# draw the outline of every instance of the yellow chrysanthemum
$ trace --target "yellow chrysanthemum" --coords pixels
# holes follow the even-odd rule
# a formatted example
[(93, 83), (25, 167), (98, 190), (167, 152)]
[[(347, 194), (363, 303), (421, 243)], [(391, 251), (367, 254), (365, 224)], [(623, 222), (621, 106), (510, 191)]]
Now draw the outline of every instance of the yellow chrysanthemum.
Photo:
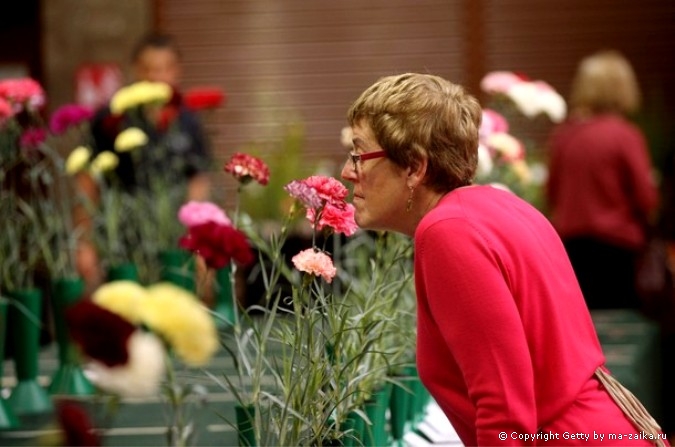
[(93, 293), (92, 298), (95, 303), (104, 308), (118, 315), (132, 323), (137, 324), (142, 322), (143, 314), (143, 308), (148, 298), (148, 293), (146, 289), (140, 285), (132, 281), (124, 280), (119, 280), (106, 283), (101, 286)]
[(79, 146), (74, 149), (68, 157), (65, 164), (65, 168), (67, 173), (71, 175), (75, 174), (83, 170), (89, 161), (91, 157), (91, 152), (88, 147), (83, 146)]
[(112, 170), (116, 168), (119, 162), (117, 155), (112, 152), (108, 151), (103, 151), (97, 155), (91, 163), (90, 168), (91, 172), (95, 174), (100, 174)]
[(160, 82), (141, 81), (122, 88), (113, 96), (110, 102), (110, 109), (113, 114), (119, 114), (123, 113), (127, 110), (141, 105), (150, 104), (162, 104), (167, 102), (171, 99), (172, 91), (170, 85)]
[(216, 328), (212, 317), (204, 305), (191, 293), (173, 284), (164, 282), (156, 284), (148, 288), (148, 297), (143, 306), (143, 322), (153, 331), (164, 337), (177, 355), (186, 363), (193, 366), (201, 366), (207, 363), (217, 350), (219, 345)]
[(115, 150), (118, 152), (126, 152), (144, 145), (148, 143), (148, 135), (142, 130), (135, 127), (131, 127), (121, 132), (116, 138), (114, 144)]

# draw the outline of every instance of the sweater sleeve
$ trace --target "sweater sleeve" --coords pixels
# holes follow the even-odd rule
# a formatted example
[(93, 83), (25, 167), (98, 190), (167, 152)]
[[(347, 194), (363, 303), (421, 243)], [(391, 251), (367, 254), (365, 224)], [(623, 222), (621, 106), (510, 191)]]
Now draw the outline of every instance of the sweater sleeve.
[(658, 199), (658, 190), (652, 175), (651, 168), (651, 162), (646, 142), (644, 138), (639, 130), (631, 127), (629, 132), (626, 132), (622, 140), (624, 152), (625, 167), (629, 180), (626, 184), (631, 185), (631, 189), (630, 193), (632, 198), (637, 216), (641, 221), (646, 222), (656, 207)]
[[(523, 445), (523, 440), (512, 439), (511, 433), (537, 433), (537, 420), (532, 361), (525, 333), (516, 301), (509, 288), (509, 268), (479, 232), (462, 218), (440, 220), (424, 229), (416, 239), (416, 261), (432, 319), (449, 350), (454, 356), (461, 371), (471, 400), (476, 410), (476, 438), (479, 445)], [(506, 441), (499, 438), (500, 432), (508, 433)]]

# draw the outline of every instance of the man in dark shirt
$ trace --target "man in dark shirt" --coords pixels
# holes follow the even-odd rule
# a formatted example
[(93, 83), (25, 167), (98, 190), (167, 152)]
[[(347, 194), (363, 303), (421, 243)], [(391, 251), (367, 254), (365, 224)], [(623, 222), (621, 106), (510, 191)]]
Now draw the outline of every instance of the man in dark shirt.
[[(211, 159), (205, 135), (198, 117), (183, 104), (178, 85), (181, 73), (180, 53), (171, 35), (151, 34), (139, 41), (132, 53), (133, 72), (136, 81), (164, 82), (172, 87), (172, 96), (169, 102), (151, 115), (133, 116), (133, 126), (142, 129), (148, 137), (148, 145), (138, 152), (116, 152), (119, 162), (114, 176), (128, 192), (151, 189), (153, 179), (160, 181), (166, 186), (185, 189), (185, 200), (207, 200), (209, 196), (209, 179), (207, 175)], [(94, 155), (104, 151), (114, 151), (114, 140), (120, 132), (132, 124), (131, 115), (115, 115), (110, 112), (110, 108), (106, 106), (97, 112), (91, 124), (92, 140)], [(85, 279), (90, 289), (100, 283), (102, 279), (97, 253), (86, 234), (79, 245), (77, 261), (79, 271)], [(78, 180), (79, 190), (91, 199), (97, 200), (99, 195), (98, 185), (90, 176), (82, 175)], [(76, 220), (87, 229), (91, 229), (91, 220), (83, 207), (76, 211)]]

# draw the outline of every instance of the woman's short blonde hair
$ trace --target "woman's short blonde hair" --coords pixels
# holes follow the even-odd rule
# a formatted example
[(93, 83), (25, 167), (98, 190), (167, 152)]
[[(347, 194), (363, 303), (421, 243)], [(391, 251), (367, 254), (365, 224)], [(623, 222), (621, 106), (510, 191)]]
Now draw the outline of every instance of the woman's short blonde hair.
[(594, 113), (604, 113), (608, 112), (626, 114), (633, 113), (639, 109), (641, 100), (640, 89), (633, 68), (627, 59), (620, 52), (613, 50), (608, 50), (593, 54), (585, 58), (580, 62), (572, 84), (570, 99), (570, 105), (572, 109), (587, 109)]
[(389, 160), (402, 167), (413, 167), (425, 154), (428, 160), (425, 184), (436, 192), (445, 192), (472, 183), (476, 170), (481, 108), (477, 100), (466, 92), (464, 88), (440, 77), (426, 74), (407, 73), (382, 78), (362, 93), (348, 111), (348, 121), (351, 126), (364, 123), (370, 127), (378, 143), (387, 153)]

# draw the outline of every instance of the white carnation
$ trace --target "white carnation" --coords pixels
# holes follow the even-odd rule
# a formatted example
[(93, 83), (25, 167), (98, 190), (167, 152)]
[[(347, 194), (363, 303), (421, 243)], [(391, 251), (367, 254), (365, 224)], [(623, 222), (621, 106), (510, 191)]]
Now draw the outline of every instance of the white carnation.
[(108, 367), (101, 363), (93, 361), (86, 365), (85, 373), (92, 383), (104, 391), (118, 395), (124, 398), (136, 398), (153, 396), (158, 394), (161, 381), (164, 377), (166, 368), (165, 359), (165, 349), (158, 337), (154, 334), (138, 330), (130, 336), (128, 343), (129, 360), (127, 364), (113, 367)]

